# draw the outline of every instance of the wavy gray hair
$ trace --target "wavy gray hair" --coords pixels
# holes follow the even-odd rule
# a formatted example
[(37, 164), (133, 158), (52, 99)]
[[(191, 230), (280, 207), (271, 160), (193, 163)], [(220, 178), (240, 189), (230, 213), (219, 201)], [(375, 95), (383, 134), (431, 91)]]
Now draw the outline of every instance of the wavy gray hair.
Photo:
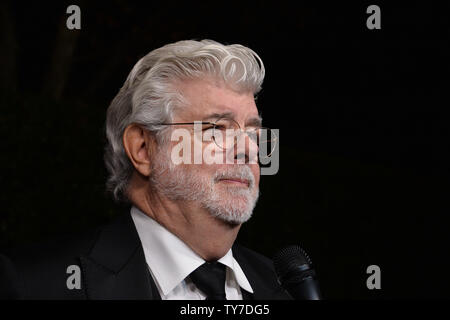
[(186, 40), (173, 43), (151, 51), (137, 62), (131, 71), (122, 87), (111, 103), (107, 111), (106, 124), (106, 132), (107, 144), (105, 148), (104, 160), (109, 174), (106, 187), (116, 201), (128, 201), (126, 191), (134, 169), (124, 149), (122, 138), (124, 131), (128, 125), (135, 123), (141, 125), (153, 133), (158, 144), (164, 144), (166, 127), (158, 124), (171, 121), (175, 110), (180, 107), (187, 106), (188, 103), (176, 87), (176, 82), (191, 79), (197, 79), (209, 76), (224, 83), (232, 89), (238, 92), (251, 92), (255, 95), (260, 91), (265, 73), (263, 62), (253, 50), (238, 44), (226, 45), (210, 40), (197, 41), (193, 40)]

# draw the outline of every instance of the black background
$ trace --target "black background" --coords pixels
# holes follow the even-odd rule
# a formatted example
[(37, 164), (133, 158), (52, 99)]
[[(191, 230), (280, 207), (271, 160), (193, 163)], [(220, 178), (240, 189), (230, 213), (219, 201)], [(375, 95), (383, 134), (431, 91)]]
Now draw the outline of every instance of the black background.
[[(66, 30), (66, 8), (73, 2), (44, 2), (28, 3), (7, 1), (1, 3), (1, 97), (0, 132), (1, 138), (0, 249), (91, 228), (112, 218), (116, 211), (115, 205), (103, 190), (106, 177), (103, 161), (105, 111), (136, 61), (150, 51), (168, 43), (186, 39), (212, 39), (226, 44), (239, 43), (256, 50), (266, 65), (266, 78), (258, 102), (266, 126), (280, 129), (280, 170), (277, 175), (261, 177), (261, 197), (253, 217), (241, 230), (239, 237), (241, 243), (269, 256), (285, 245), (300, 244), (309, 252), (316, 266), (325, 297), (332, 299), (449, 297), (448, 211), (449, 171), (448, 118), (450, 14), (449, 5), (410, 1), (396, 4), (370, 2), (355, 4), (304, 2), (289, 5), (278, 2), (161, 2), (131, 3), (127, 1), (77, 2), (81, 9), (81, 31)], [(368, 30), (366, 7), (375, 3), (381, 7), (381, 30)], [(381, 267), (381, 290), (368, 290), (366, 269), (371, 263)]]

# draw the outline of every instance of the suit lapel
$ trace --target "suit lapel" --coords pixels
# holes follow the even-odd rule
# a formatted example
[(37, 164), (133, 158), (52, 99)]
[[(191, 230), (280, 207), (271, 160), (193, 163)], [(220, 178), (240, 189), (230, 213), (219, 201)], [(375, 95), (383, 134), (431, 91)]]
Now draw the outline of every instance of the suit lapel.
[(153, 281), (149, 273), (141, 243), (130, 214), (129, 208), (126, 208), (120, 217), (100, 231), (97, 239), (89, 255), (79, 257), (82, 271), (82, 279), (88, 299), (153, 299), (157, 298)]
[(250, 255), (246, 254), (238, 245), (233, 245), (233, 255), (241, 267), (253, 290), (253, 294), (252, 294), (242, 289), (243, 299), (246, 300), (268, 300), (289, 299), (282, 288), (278, 284), (276, 281), (276, 274), (262, 270), (267, 268), (262, 268), (260, 262), (253, 259)]

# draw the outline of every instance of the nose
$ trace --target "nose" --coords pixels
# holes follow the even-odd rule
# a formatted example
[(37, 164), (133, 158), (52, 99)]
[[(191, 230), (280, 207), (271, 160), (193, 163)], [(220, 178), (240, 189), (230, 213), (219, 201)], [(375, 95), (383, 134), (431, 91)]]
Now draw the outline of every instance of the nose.
[(233, 150), (233, 159), (234, 159), (233, 163), (244, 164), (258, 164), (258, 153), (259, 149), (257, 143), (250, 138), (245, 131), (241, 130), (237, 136)]

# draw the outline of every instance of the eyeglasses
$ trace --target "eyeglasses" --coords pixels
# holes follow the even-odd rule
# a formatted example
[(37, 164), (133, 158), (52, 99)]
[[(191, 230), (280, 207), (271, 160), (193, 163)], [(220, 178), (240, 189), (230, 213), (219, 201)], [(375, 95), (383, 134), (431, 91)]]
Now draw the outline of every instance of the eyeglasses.
[(274, 130), (266, 127), (249, 127), (244, 130), (242, 130), (238, 122), (230, 118), (220, 118), (212, 122), (205, 121), (170, 123), (161, 123), (158, 125), (201, 125), (203, 137), (208, 139), (210, 136), (218, 147), (224, 150), (234, 149), (242, 134), (244, 133), (255, 143), (256, 143), (260, 151), (259, 154), (260, 158), (269, 158), (275, 150), (278, 142), (278, 138)]

